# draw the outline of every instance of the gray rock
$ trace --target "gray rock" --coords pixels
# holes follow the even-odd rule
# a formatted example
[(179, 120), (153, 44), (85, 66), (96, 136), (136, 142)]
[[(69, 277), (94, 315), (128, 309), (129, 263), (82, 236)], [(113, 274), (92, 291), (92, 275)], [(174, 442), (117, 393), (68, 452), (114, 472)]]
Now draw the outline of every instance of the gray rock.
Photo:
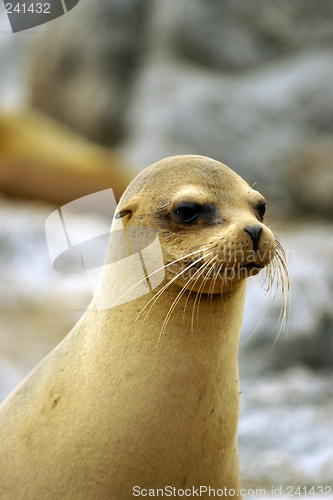
[(286, 188), (290, 190), (294, 206), (296, 207), (299, 214), (312, 218), (314, 220), (319, 216), (333, 218), (333, 142), (331, 136), (315, 139), (307, 144), (291, 158), (288, 174), (285, 179)]
[(28, 82), (27, 71), (28, 64), (30, 60), (30, 45), (25, 38), (13, 35), (9, 21), (5, 9), (5, 5), (1, 1), (0, 6), (0, 66), (1, 70), (0, 81), (0, 105), (4, 107), (17, 107), (26, 101), (28, 92), (27, 87)]
[(251, 184), (258, 182), (257, 187), (265, 196), (274, 199), (278, 213), (291, 211), (293, 203), (285, 181), (289, 174), (289, 158), (314, 136), (333, 134), (333, 52), (323, 51), (301, 55), (268, 65), (257, 71), (233, 76), (220, 73), (213, 73), (181, 63), (159, 52), (151, 58), (137, 83), (127, 118), (130, 135), (123, 145), (132, 157), (133, 161), (144, 167), (166, 156), (188, 153), (199, 154), (214, 158), (230, 166)]
[[(86, 274), (68, 274), (56, 272), (52, 267), (45, 235), (45, 220), (56, 208), (55, 206), (37, 202), (13, 200), (0, 196), (0, 214), (1, 222), (0, 245), (0, 315), (1, 319), (0, 338), (0, 402), (62, 339), (84, 312), (92, 298), (91, 292)], [(84, 232), (84, 224), (78, 224), (77, 231)], [(92, 216), (97, 228), (99, 223), (99, 218)]]
[(230, 71), (246, 69), (306, 49), (320, 46), (332, 42), (333, 24), (333, 6), (331, 0), (323, 0), (319, 2), (299, 0), (275, 0), (268, 2), (264, 0), (256, 0), (249, 2), (245, 0), (165, 0), (163, 7), (163, 14), (159, 25), (164, 28), (170, 46), (175, 54), (200, 65)]
[(147, 18), (147, 9), (150, 4), (149, 0), (110, 0), (106, 3), (102, 0), (86, 0), (79, 3), (71, 12), (52, 23), (54, 31), (45, 33), (37, 38), (35, 49), (31, 81), (32, 89), (32, 103), (46, 112), (65, 122), (84, 135), (97, 142), (108, 145), (114, 143), (124, 133), (123, 120), (123, 112), (129, 97), (129, 93), (136, 69), (142, 55), (146, 42), (145, 30)]
[[(333, 374), (319, 374), (303, 367), (295, 367), (282, 373), (254, 379), (241, 379), (241, 408), (238, 432), (238, 444), (243, 488), (265, 488), (265, 498), (272, 498), (272, 486), (276, 489), (281, 488), (281, 493), (275, 493), (279, 498), (295, 492), (296, 487), (307, 488), (307, 495), (313, 486), (313, 493), (319, 493), (321, 485), (326, 493), (332, 492), (333, 446), (333, 425), (332, 420), (333, 402)], [(262, 493), (254, 498), (262, 498)], [(304, 488), (300, 490), (304, 495)]]
[[(309, 0), (252, 1), (160, 0), (153, 4), (148, 0), (97, 2), (90, 1), (80, 3), (73, 12), (54, 22), (55, 33), (46, 33), (37, 39), (38, 48), (32, 73), (32, 100), (36, 105), (64, 121), (83, 134), (103, 144), (111, 144), (120, 140), (140, 169), (166, 156), (185, 153), (196, 153), (216, 158), (234, 169), (251, 184), (255, 183), (271, 202), (273, 210), (289, 215), (297, 211), (302, 215), (306, 213), (308, 194), (313, 200), (318, 214), (333, 217), (329, 188), (329, 165), (312, 183), (311, 176), (302, 176), (306, 189), (298, 189), (299, 164), (305, 164), (301, 157), (309, 143), (333, 138), (333, 3), (327, 0), (315, 4)], [(322, 186), (317, 185), (320, 176)]]

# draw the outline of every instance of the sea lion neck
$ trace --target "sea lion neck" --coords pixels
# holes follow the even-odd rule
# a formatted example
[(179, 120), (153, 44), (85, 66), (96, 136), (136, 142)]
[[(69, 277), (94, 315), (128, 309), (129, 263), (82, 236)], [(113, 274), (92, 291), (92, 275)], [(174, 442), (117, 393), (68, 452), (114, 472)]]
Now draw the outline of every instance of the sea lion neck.
[[(247, 284), (244, 280), (240, 285), (222, 295), (201, 295), (195, 292), (184, 293), (180, 297), (181, 289), (176, 284), (172, 284), (163, 291), (165, 281), (155, 290), (134, 300), (111, 308), (105, 311), (94, 311), (91, 316), (87, 312), (87, 321), (93, 321), (98, 329), (102, 334), (104, 341), (108, 344), (110, 330), (107, 325), (122, 324), (121, 330), (116, 331), (112, 327), (112, 337), (119, 336), (124, 339), (124, 332), (132, 339), (137, 337), (139, 345), (144, 337), (152, 349), (159, 350), (171, 345), (177, 345), (189, 350), (200, 348), (214, 351), (221, 343), (229, 345), (235, 356), (237, 356), (239, 336), (235, 331), (234, 318), (239, 317), (239, 331), (242, 319), (244, 298)], [(94, 334), (90, 339), (94, 340)]]

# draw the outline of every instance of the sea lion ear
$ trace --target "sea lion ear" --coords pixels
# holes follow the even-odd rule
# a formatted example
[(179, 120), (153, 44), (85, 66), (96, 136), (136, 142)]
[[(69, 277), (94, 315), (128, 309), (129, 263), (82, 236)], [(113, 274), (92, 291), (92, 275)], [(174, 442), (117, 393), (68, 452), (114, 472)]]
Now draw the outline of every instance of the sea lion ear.
[(137, 206), (137, 203), (133, 201), (125, 205), (117, 211), (115, 215), (115, 219), (119, 219), (129, 215), (131, 216), (135, 210)]

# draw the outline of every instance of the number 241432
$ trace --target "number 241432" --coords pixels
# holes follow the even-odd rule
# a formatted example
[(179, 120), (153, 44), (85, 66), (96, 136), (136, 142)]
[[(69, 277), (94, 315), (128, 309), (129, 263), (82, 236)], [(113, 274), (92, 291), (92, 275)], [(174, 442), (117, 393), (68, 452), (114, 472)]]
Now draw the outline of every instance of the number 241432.
[(36, 14), (42, 13), (46, 14), (50, 13), (50, 4), (48, 3), (40, 3), (34, 4), (32, 3), (29, 5), (25, 3), (17, 3), (14, 7), (13, 5), (15, 4), (10, 3), (6, 3), (5, 6), (7, 14), (20, 13), (38, 13)]

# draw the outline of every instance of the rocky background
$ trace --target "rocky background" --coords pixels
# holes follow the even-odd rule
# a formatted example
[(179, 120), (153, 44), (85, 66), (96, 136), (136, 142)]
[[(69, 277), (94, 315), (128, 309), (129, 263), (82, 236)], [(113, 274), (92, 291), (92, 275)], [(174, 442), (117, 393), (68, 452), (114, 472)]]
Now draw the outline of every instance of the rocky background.
[[(4, 103), (29, 102), (95, 142), (110, 147), (122, 147), (138, 170), (166, 156), (187, 153), (207, 155), (227, 164), (262, 192), (268, 200), (267, 222), (279, 236), (287, 254), (291, 286), (286, 329), (278, 330), (282, 293), (267, 306), (269, 298), (256, 278), (249, 282), (240, 350), (240, 373), (242, 400), (239, 430), (239, 448), (244, 488), (265, 488), (268, 497), (272, 487), (306, 487), (333, 486), (333, 140), (333, 3), (329, 0), (314, 2), (310, 0), (219, 0), (84, 0), (70, 13), (31, 34), (0, 35), (1, 88)], [(91, 294), (84, 276), (62, 275), (53, 271), (47, 253), (43, 223), (55, 206), (2, 197), (0, 202), (0, 283), (0, 397), (4, 397), (17, 383), (69, 330), (88, 304)], [(22, 53), (28, 63), (22, 66)]]

